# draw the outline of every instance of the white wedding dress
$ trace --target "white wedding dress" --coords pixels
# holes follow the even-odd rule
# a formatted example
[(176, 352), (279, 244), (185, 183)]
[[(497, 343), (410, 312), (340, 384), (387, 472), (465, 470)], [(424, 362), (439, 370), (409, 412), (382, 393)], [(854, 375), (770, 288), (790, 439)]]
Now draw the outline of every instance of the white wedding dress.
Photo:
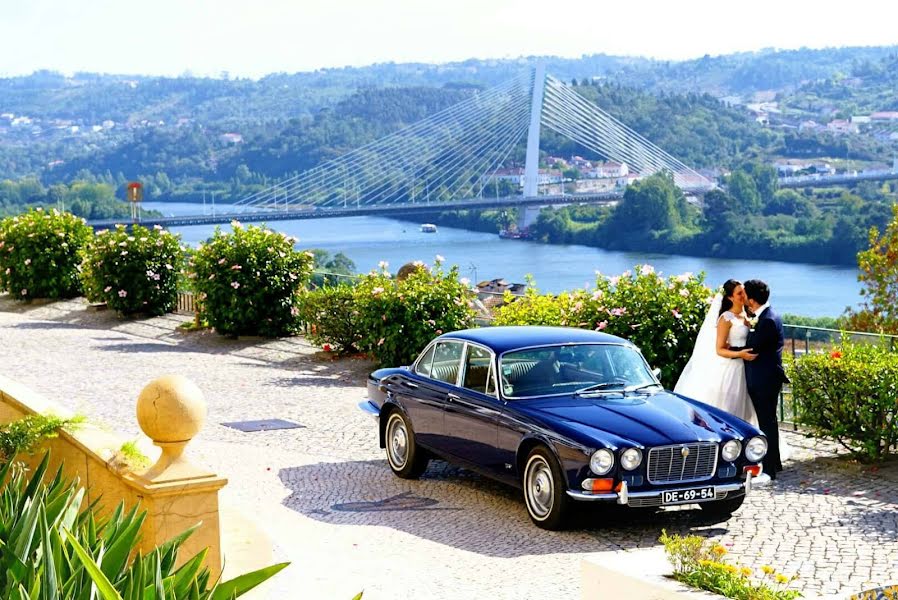
[(740, 359), (725, 358), (716, 353), (717, 337), (717, 325), (724, 321), (731, 323), (727, 341), (729, 347), (745, 347), (750, 328), (739, 317), (728, 310), (719, 315), (721, 299), (717, 296), (714, 300), (698, 335), (693, 353), (674, 389), (675, 392), (719, 408), (756, 426), (758, 422), (754, 408), (747, 390), (744, 361)]

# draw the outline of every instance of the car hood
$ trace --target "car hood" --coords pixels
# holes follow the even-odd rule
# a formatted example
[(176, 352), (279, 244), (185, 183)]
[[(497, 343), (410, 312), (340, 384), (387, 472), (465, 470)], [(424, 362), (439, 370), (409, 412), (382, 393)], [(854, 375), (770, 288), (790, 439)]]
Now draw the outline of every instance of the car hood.
[(528, 402), (525, 411), (556, 428), (567, 429), (584, 443), (591, 444), (598, 442), (614, 445), (622, 444), (648, 447), (699, 441), (719, 441), (753, 434), (754, 428), (736, 418), (704, 404), (689, 400), (669, 392), (650, 393), (604, 394), (593, 397), (567, 396)]

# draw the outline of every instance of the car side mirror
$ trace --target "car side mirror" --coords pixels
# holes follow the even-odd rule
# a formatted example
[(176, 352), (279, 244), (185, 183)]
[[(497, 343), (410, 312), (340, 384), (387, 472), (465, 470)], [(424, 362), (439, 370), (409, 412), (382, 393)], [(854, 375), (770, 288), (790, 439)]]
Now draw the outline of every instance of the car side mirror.
[(654, 376), (658, 379), (660, 379), (661, 373), (661, 369), (656, 367), (657, 368), (652, 369), (652, 372)]

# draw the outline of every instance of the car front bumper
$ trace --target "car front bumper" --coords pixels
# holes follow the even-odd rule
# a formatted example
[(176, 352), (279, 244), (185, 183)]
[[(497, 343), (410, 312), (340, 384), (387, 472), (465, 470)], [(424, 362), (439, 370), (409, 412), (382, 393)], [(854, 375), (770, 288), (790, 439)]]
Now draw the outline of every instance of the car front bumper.
[[(695, 489), (695, 485), (686, 487), (630, 492), (626, 482), (622, 482), (619, 492), (601, 492), (603, 493), (570, 490), (566, 492), (573, 499), (584, 501), (597, 501), (614, 502), (618, 504), (636, 507), (647, 507), (662, 506), (661, 500), (662, 492)], [(726, 484), (714, 485), (715, 491), (715, 498), (690, 503), (710, 502), (724, 499), (731, 496), (732, 492), (744, 491), (745, 495), (750, 494), (753, 488), (766, 486), (771, 481), (769, 475), (762, 473), (756, 477), (747, 474), (746, 480)]]

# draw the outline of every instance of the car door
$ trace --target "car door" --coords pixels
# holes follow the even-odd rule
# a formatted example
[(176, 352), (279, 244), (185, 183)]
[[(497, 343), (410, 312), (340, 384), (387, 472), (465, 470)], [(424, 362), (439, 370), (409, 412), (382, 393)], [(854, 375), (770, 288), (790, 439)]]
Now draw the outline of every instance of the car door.
[(481, 467), (490, 472), (499, 473), (503, 470), (499, 461), (497, 448), (498, 420), (501, 413), (501, 405), (496, 392), (493, 354), (489, 349), (472, 343), (466, 343), (458, 387), (447, 398), (444, 422), (449, 452), (460, 459)]
[(407, 378), (399, 383), (400, 402), (410, 417), (417, 441), (421, 444), (437, 451), (447, 452), (447, 444), (444, 425), (444, 411), (448, 396), (456, 387), (465, 342), (450, 340), (434, 342), (413, 366), (414, 378)]

